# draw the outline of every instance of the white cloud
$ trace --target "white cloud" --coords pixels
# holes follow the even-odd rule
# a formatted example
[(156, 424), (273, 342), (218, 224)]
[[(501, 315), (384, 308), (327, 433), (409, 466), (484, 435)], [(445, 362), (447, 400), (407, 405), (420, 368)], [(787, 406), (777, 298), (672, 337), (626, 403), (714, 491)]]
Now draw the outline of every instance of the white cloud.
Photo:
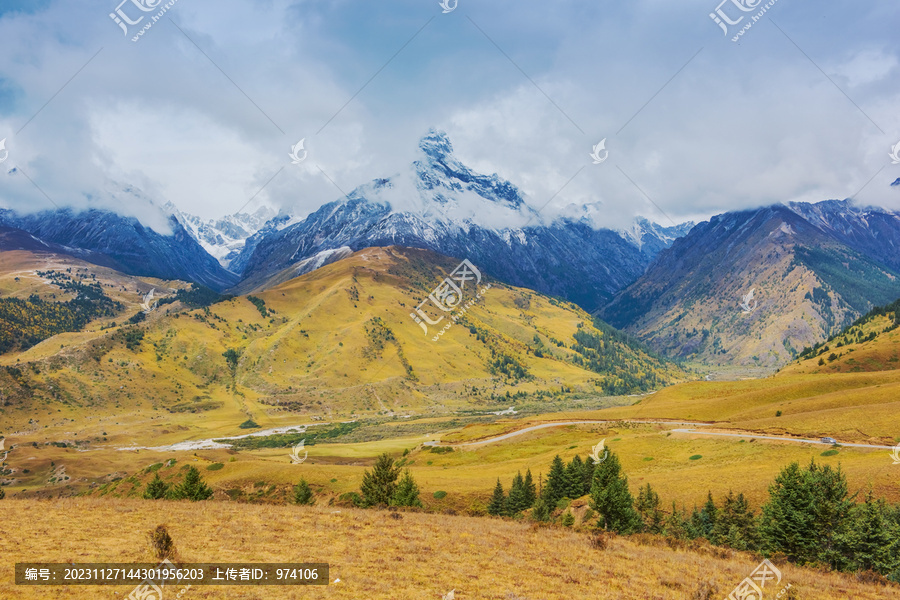
[[(897, 191), (886, 186), (900, 175), (886, 154), (900, 136), (897, 54), (892, 43), (898, 14), (875, 7), (843, 12), (837, 2), (824, 2), (821, 23), (786, 3), (771, 14), (881, 128), (883, 134), (773, 26), (757, 25), (736, 45), (727, 40), (708, 18), (709, 2), (696, 0), (675, 5), (657, 0), (602, 7), (563, 2), (548, 11), (546, 3), (526, 0), (462, 6), (449, 16), (413, 0), (359, 7), (352, 2), (199, 0), (177, 3), (169, 14), (209, 58), (164, 18), (137, 43), (130, 43), (107, 15), (116, 4), (106, 0), (54, 1), (43, 12), (0, 16), (0, 35), (9, 51), (0, 58), (0, 136), (7, 137), (11, 155), (0, 178), (0, 203), (20, 208), (46, 207), (47, 199), (24, 178), (4, 175), (17, 164), (58, 204), (117, 206), (109, 181), (136, 186), (159, 206), (169, 199), (185, 211), (212, 217), (236, 211), (253, 196), (302, 215), (372, 179), (400, 172), (414, 159), (418, 137), (433, 125), (447, 129), (460, 159), (479, 171), (499, 174), (519, 186), (535, 209), (547, 204), (544, 215), (570, 214), (581, 205), (594, 205), (595, 219), (620, 227), (638, 213), (667, 224), (661, 210), (677, 220), (780, 201), (843, 198), (856, 193), (881, 167), (889, 166), (859, 195), (860, 202), (897, 207)], [(611, 157), (603, 165), (591, 165), (590, 148), (605, 136)], [(310, 155), (303, 165), (291, 165), (286, 153), (302, 137)], [(437, 17), (387, 66), (386, 62), (430, 17)], [(703, 51), (648, 104), (644, 106), (702, 45)], [(14, 134), (50, 97), (53, 101), (18, 135)], [(102, 46), (102, 52), (60, 92), (60, 88)], [(504, 50), (509, 60), (466, 19), (467, 15)], [(118, 210), (135, 212), (140, 200)]]

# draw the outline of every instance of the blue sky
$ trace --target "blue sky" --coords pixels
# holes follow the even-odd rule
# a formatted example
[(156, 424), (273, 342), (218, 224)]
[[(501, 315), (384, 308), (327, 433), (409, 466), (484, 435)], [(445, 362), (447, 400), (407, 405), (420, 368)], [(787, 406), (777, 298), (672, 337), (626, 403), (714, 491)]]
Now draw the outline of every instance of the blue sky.
[[(900, 189), (888, 187), (900, 174), (888, 154), (900, 138), (900, 9), (893, 3), (779, 0), (735, 43), (730, 38), (766, 3), (759, 0), (728, 0), (720, 9), (732, 19), (745, 17), (726, 37), (710, 17), (718, 0), (558, 2), (459, 0), (456, 10), (444, 15), (437, 0), (376, 2), (299, 0), (180, 0), (136, 42), (124, 34), (109, 16), (119, 1), (39, 2), (5, 2), (0, 10), (0, 137), (11, 154), (0, 170), (0, 203), (24, 210), (48, 205), (44, 193), (60, 205), (97, 205), (154, 220), (147, 199), (211, 218), (239, 210), (252, 197), (301, 215), (373, 178), (391, 175), (415, 158), (416, 142), (431, 126), (448, 131), (459, 158), (481, 172), (496, 172), (519, 186), (534, 207), (544, 206), (547, 217), (591, 207), (599, 225), (620, 226), (638, 214), (663, 222), (705, 218), (719, 212), (784, 201), (856, 197), (857, 202), (900, 209)], [(130, 0), (120, 9), (133, 20), (155, 14), (159, 0), (133, 0), (155, 10), (142, 11)], [(302, 165), (290, 165), (289, 150), (303, 137), (310, 156)], [(590, 148), (605, 137), (610, 156), (602, 165), (591, 164)], [(125, 185), (142, 189), (142, 200), (120, 192)], [(31, 179), (5, 173), (16, 165)]]

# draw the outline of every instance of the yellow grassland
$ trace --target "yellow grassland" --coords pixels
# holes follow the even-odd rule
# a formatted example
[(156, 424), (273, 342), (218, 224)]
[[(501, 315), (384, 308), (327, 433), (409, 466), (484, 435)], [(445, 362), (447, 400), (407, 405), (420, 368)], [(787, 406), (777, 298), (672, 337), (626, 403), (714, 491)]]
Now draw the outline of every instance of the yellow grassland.
[[(192, 587), (182, 597), (199, 599), (424, 598), (440, 599), (454, 589), (457, 600), (480, 598), (570, 600), (575, 598), (680, 600), (693, 597), (702, 586), (712, 584), (713, 598), (723, 598), (755, 569), (761, 559), (753, 555), (705, 547), (672, 549), (656, 537), (610, 538), (604, 550), (591, 546), (588, 534), (559, 528), (532, 528), (528, 524), (506, 520), (408, 513), (394, 519), (389, 512), (327, 507), (270, 506), (220, 503), (146, 502), (131, 500), (66, 499), (51, 501), (6, 501), (0, 532), (4, 545), (0, 597), (25, 600), (50, 597), (74, 600), (125, 597), (135, 586), (14, 587), (13, 564), (26, 561), (119, 562), (152, 562), (146, 532), (160, 524), (166, 524), (178, 550), (179, 562), (325, 562), (330, 565), (328, 586), (289, 587)], [(898, 597), (898, 588), (862, 583), (851, 576), (780, 564), (783, 580), (774, 593), (790, 585), (794, 598), (815, 598), (819, 600), (870, 600)]]

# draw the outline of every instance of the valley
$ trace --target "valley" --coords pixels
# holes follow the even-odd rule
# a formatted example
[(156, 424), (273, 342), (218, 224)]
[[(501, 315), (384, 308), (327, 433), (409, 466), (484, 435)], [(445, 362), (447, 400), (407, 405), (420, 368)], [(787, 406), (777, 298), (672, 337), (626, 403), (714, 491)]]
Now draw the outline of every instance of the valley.
[[(365, 477), (386, 454), (415, 481), (420, 506), (403, 519), (443, 518), (446, 535), (469, 519), (491, 519), (498, 480), (505, 489), (517, 473), (532, 473), (539, 490), (551, 485), (556, 462), (583, 465), (598, 442), (615, 456), (632, 490), (652, 489), (665, 519), (674, 522), (738, 492), (755, 514), (770, 501), (773, 481), (792, 463), (838, 469), (856, 503), (868, 493), (888, 503), (900, 503), (892, 452), (899, 441), (895, 416), (900, 408), (896, 303), (874, 310), (827, 338), (798, 337), (796, 359), (776, 366), (668, 358), (651, 335), (645, 341), (614, 328), (573, 302), (508, 284), (476, 269), (460, 281), (460, 307), (445, 329), (439, 312), (420, 312), (438, 283), (459, 270), (459, 261), (427, 250), (390, 246), (343, 252), (310, 271), (289, 267), (249, 293), (218, 292), (194, 283), (130, 275), (56, 247), (39, 248), (15, 232), (6, 235), (0, 298), (40, 307), (104, 305), (107, 312), (58, 332), (48, 325), (38, 329), (14, 310), (3, 314), (12, 345), (0, 358), (0, 431), (5, 456), (0, 471), (4, 502), (20, 511), (37, 504), (98, 503), (102, 511), (141, 502), (155, 480), (172, 490), (193, 469), (210, 487), (209, 516), (241, 507), (281, 515), (303, 481), (322, 515), (356, 514)], [(514, 516), (563, 535), (594, 536), (593, 497), (579, 492), (550, 508), (545, 521), (532, 509)], [(632, 558), (666, 539), (665, 560), (686, 560), (681, 552), (746, 561), (721, 545), (679, 547), (669, 537), (625, 537), (611, 542)], [(803, 589), (828, 597), (828, 588), (809, 580)], [(851, 585), (837, 573), (830, 587)]]

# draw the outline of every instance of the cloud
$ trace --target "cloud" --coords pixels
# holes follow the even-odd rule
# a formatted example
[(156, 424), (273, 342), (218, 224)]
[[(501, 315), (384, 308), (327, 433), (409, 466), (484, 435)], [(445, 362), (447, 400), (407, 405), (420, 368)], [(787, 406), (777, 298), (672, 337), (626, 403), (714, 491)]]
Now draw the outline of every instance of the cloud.
[[(108, 17), (118, 3), (104, 0), (69, 3), (58, 0), (27, 12), (0, 12), (0, 35), (9, 51), (0, 58), (0, 139), (7, 137), (10, 157), (0, 175), (0, 204), (25, 209), (49, 206), (45, 194), (59, 205), (108, 207), (158, 223), (158, 207), (170, 200), (183, 210), (210, 218), (237, 211), (253, 199), (302, 215), (375, 178), (401, 172), (415, 157), (418, 138), (433, 126), (447, 130), (461, 160), (480, 172), (497, 173), (521, 187), (530, 205), (549, 219), (587, 205), (599, 224), (623, 227), (638, 213), (664, 224), (773, 202), (858, 196), (859, 202), (900, 208), (889, 186), (900, 174), (886, 154), (900, 136), (895, 11), (861, 5), (848, 12), (835, 2), (822, 2), (821, 18), (811, 19), (803, 8), (781, 2), (734, 45), (708, 17), (713, 3), (696, 0), (676, 4), (651, 0), (611, 6), (561, 2), (553, 7), (531, 0), (475, 4), (462, 0), (455, 12), (442, 16), (439, 6), (409, 0), (360, 6), (355, 2), (198, 0), (179, 2), (135, 44)], [(590, 148), (605, 137), (611, 158), (600, 166), (591, 164)], [(302, 165), (290, 165), (289, 148), (303, 137), (310, 156)], [(5, 174), (18, 165), (41, 190), (24, 177)], [(140, 195), (118, 193), (127, 186), (143, 191)], [(776, 20), (790, 40), (766, 20)]]

